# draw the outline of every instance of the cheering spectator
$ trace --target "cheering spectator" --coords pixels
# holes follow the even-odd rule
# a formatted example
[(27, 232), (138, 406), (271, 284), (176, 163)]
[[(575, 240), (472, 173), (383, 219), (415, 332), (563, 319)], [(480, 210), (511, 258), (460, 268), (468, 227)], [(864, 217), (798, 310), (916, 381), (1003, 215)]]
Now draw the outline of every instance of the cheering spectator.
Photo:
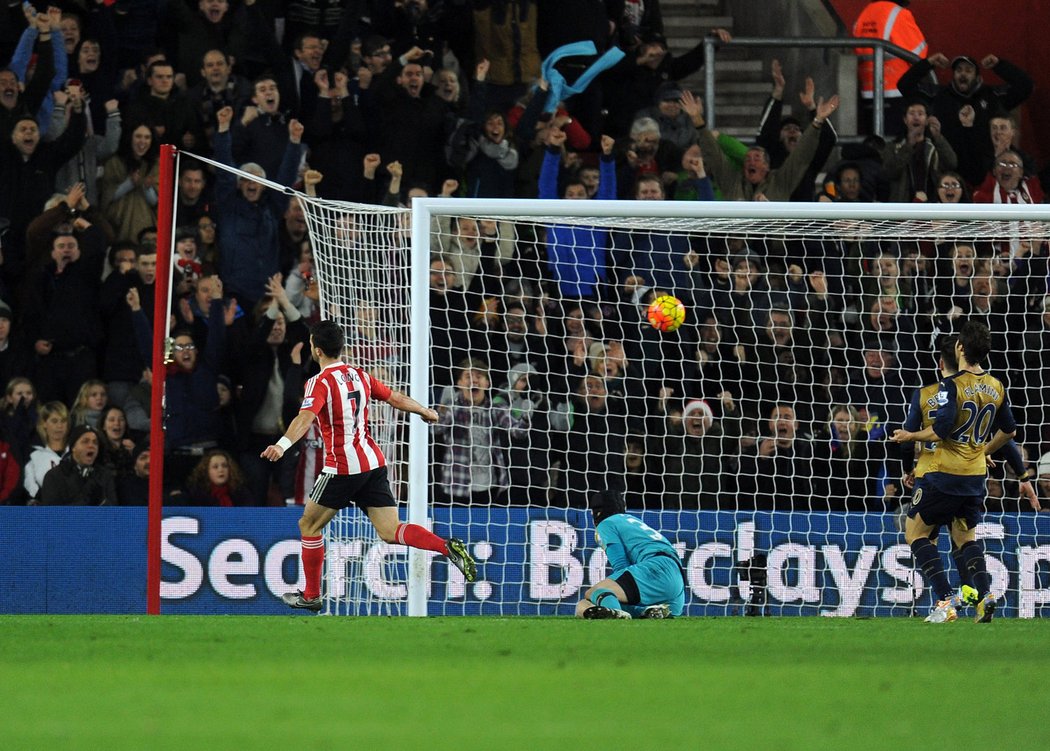
[[(287, 206), (289, 197), (278, 191), (270, 191), (261, 183), (220, 170), (216, 180), (216, 210), (218, 214), (221, 252), (219, 263), (220, 273), (231, 294), (248, 310), (265, 294), (266, 282), (280, 270), (278, 224)], [(295, 180), (302, 153), (303, 126), (293, 119), (287, 126), (289, 141), (274, 181), (282, 185), (291, 185)], [(216, 155), (223, 164), (233, 167), (233, 156), (230, 147), (230, 126), (233, 116), (232, 108), (226, 107), (217, 114)], [(241, 166), (241, 171), (266, 178), (267, 174), (258, 164), (250, 163)], [(253, 238), (251, 243), (242, 242), (245, 237)]]
[[(165, 447), (172, 455), (165, 457), (165, 476), (173, 484), (181, 483), (203, 451), (216, 445), (219, 428), (217, 416), (219, 368), (226, 345), (226, 328), (220, 287), (210, 305), (206, 346), (200, 351), (190, 331), (180, 328), (172, 332), (172, 364), (166, 379), (165, 398)], [(137, 343), (142, 356), (147, 359), (152, 351), (152, 331), (136, 291), (133, 287), (128, 293), (127, 302), (131, 310)]]
[(57, 399), (71, 404), (84, 380), (97, 377), (97, 357), (103, 334), (99, 305), (99, 294), (106, 242), (104, 234), (96, 226), (87, 226), (79, 239), (68, 230), (53, 236), (50, 262), (30, 276), (27, 285), (27, 299), (24, 318), (27, 341), (33, 342), (37, 358), (34, 379), (41, 401)]
[(57, 140), (42, 143), (40, 131), (35, 119), (27, 114), (15, 118), (9, 141), (0, 144), (0, 219), (8, 219), (10, 227), (4, 239), (2, 277), (10, 288), (19, 287), (26, 253), (25, 238), (28, 225), (44, 208), (45, 203), (55, 191), (55, 177), (60, 168), (80, 150), (85, 136), (86, 119), (83, 112), (74, 111), (67, 129)]
[(55, 75), (55, 61), (49, 20), (46, 14), (38, 14), (35, 19), (37, 30), (36, 44), (37, 64), (35, 75), (25, 82), (21, 81), (17, 72), (8, 67), (0, 68), (0, 133), (6, 134), (10, 133), (18, 118), (27, 113), (32, 117), (39, 111), (45, 98), (49, 94), (53, 76)]
[[(772, 169), (779, 168), (798, 144), (804, 131), (804, 127), (810, 123), (816, 115), (816, 103), (814, 97), (814, 83), (812, 78), (805, 78), (805, 87), (798, 97), (805, 111), (805, 120), (790, 116), (782, 117), (784, 90), (786, 83), (779, 60), (772, 61), (773, 91), (763, 111), (756, 145), (766, 148)], [(806, 173), (790, 198), (794, 201), (812, 201), (816, 176), (822, 171), (837, 141), (837, 135), (832, 124), (829, 120), (819, 131), (820, 135), (818, 147), (808, 166)], [(855, 195), (851, 200), (857, 200)]]
[(233, 62), (228, 54), (220, 49), (211, 49), (204, 53), (200, 63), (201, 80), (192, 86), (187, 93), (187, 98), (196, 120), (194, 129), (205, 136), (207, 143), (198, 145), (198, 152), (211, 143), (217, 124), (216, 113), (224, 107), (228, 106), (233, 108), (235, 112), (241, 112), (249, 102), (252, 96), (252, 85), (248, 80), (232, 71)]
[(284, 376), (291, 364), (290, 352), (293, 346), (308, 339), (308, 333), (300, 312), (291, 303), (281, 283), (281, 278), (278, 273), (267, 281), (267, 297), (260, 303), (263, 307), (256, 313), (254, 330), (247, 332), (246, 341), (239, 347), (234, 377), (240, 395), (237, 405), (237, 433), (241, 442), (238, 462), (244, 473), (250, 494), (257, 505), (266, 505), (271, 480), (275, 481), (283, 498), (294, 496), (294, 475), (298, 454), (293, 450), (276, 462), (263, 459), (259, 455), (265, 447), (276, 442), (283, 432), (284, 421), (283, 416)]
[(123, 259), (113, 263), (113, 272), (104, 280), (100, 293), (100, 308), (106, 333), (102, 362), (102, 374), (111, 401), (119, 406), (123, 406), (128, 393), (140, 380), (142, 371), (149, 363), (143, 359), (136, 346), (131, 314), (126, 302), (127, 294), (132, 288), (136, 290), (148, 320), (152, 323), (157, 256), (155, 248), (117, 244), (113, 257), (124, 255)]
[[(942, 53), (935, 53), (925, 60), (919, 60), (900, 78), (899, 87), (905, 97), (923, 96), (931, 100), (931, 114), (941, 122), (944, 135), (959, 158), (960, 173), (973, 185), (979, 184), (986, 174), (995, 150), (989, 128), (990, 120), (1017, 107), (1029, 97), (1033, 89), (1033, 81), (1023, 70), (993, 54), (988, 54), (979, 62), (965, 54), (950, 60)], [(928, 75), (935, 68), (944, 69), (949, 67), (952, 73), (950, 84), (938, 85)], [(981, 68), (994, 71), (1004, 83), (997, 86), (985, 85), (980, 72)]]
[(529, 414), (512, 410), (507, 402), (494, 403), (490, 395), (490, 382), (487, 363), (471, 359), (460, 363), (454, 392), (451, 401), (438, 407), (440, 418), (436, 429), (448, 454), (441, 470), (441, 488), (449, 499), (459, 502), (484, 503), (506, 503), (508, 482), (507, 461), (500, 434), (507, 430), (514, 438), (523, 438), (529, 427)]
[(100, 190), (108, 218), (113, 225), (119, 241), (134, 241), (142, 230), (156, 225), (158, 196), (157, 183), (159, 176), (159, 145), (151, 128), (146, 123), (124, 129), (118, 153), (106, 162), (100, 186)]
[[(235, 163), (254, 162), (261, 165), (266, 174), (273, 175), (279, 170), (281, 161), (289, 143), (288, 118), (281, 106), (281, 95), (275, 77), (264, 73), (253, 81), (251, 104), (247, 106), (233, 127), (232, 136), (232, 146)], [(219, 115), (217, 111), (216, 116), (216, 130), (220, 130)]]
[(927, 202), (936, 191), (937, 180), (941, 172), (955, 170), (957, 166), (957, 157), (949, 142), (941, 135), (941, 125), (939, 119), (929, 116), (928, 104), (921, 100), (908, 102), (904, 117), (906, 132), (897, 141), (887, 144), (883, 151), (883, 175), (890, 183), (890, 202)]
[(414, 47), (391, 64), (373, 83), (376, 106), (381, 116), (378, 128), (380, 151), (385, 162), (398, 161), (402, 164), (405, 182), (422, 184), (432, 191), (438, 186), (445, 173), (444, 144), (444, 126), (447, 104), (434, 94), (433, 87), (425, 81), (423, 64), (426, 60), (424, 50)]
[(44, 478), (35, 505), (118, 505), (114, 472), (100, 461), (101, 441), (98, 431), (90, 425), (81, 425), (74, 428), (70, 436), (69, 451), (54, 468), (48, 471)]
[(147, 69), (146, 80), (147, 86), (131, 99), (127, 107), (125, 120), (130, 123), (146, 123), (156, 135), (157, 143), (174, 144), (181, 148), (194, 149), (202, 140), (196, 130), (196, 123), (192, 109), (184, 94), (174, 86), (175, 70), (169, 62), (161, 60), (151, 63)]
[(699, 132), (698, 140), (703, 154), (704, 163), (725, 200), (788, 200), (801, 183), (816, 153), (820, 140), (820, 131), (839, 104), (838, 96), (834, 95), (826, 101), (822, 98), (817, 102), (816, 115), (794, 149), (779, 168), (772, 169), (768, 152), (761, 148), (749, 148), (745, 156), (743, 170), (739, 170), (729, 162), (714, 136), (705, 126), (702, 102), (686, 90), (681, 103)]
[[(704, 65), (704, 41), (700, 40), (693, 48), (677, 58), (669, 53), (667, 41), (662, 34), (655, 32), (645, 38), (622, 60), (608, 73), (607, 90), (616, 92), (616, 96), (605, 99), (609, 112), (606, 128), (611, 133), (625, 133), (637, 111), (652, 104), (658, 86), (667, 81), (678, 81), (698, 71)], [(730, 34), (724, 28), (711, 29), (711, 33), (725, 43), (731, 40)]]
[[(198, 67), (205, 53), (211, 49), (220, 49), (240, 59), (248, 49), (251, 30), (242, 13), (231, 12), (228, 0), (198, 0), (195, 10), (190, 3), (180, 0), (174, 0), (163, 5), (165, 12), (162, 17), (162, 38), (170, 59), (177, 62), (178, 70), (186, 75), (186, 83), (191, 86), (196, 84), (203, 76)], [(253, 5), (256, 0), (247, 0), (246, 5)]]
[(974, 193), (974, 203), (1015, 204), (1035, 204), (1043, 202), (1044, 194), (1038, 178), (1025, 176), (1024, 171), (1024, 163), (1020, 153), (1011, 148), (1006, 150), (999, 155), (993, 169), (984, 182)]
[(812, 501), (811, 484), (813, 475), (812, 464), (812, 442), (799, 434), (799, 427), (794, 408), (787, 404), (778, 404), (770, 410), (765, 435), (760, 436), (755, 449), (741, 455), (737, 487), (736, 508), (753, 508), (810, 509)]

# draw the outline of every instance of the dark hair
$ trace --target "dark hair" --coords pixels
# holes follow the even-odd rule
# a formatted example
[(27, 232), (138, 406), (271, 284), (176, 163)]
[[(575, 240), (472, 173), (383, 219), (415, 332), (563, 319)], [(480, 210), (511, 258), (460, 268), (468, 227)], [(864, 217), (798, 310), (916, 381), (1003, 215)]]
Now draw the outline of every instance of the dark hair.
[[(159, 139), (155, 128), (151, 123), (144, 121), (130, 123), (123, 128), (117, 154), (129, 173), (139, 169), (148, 173), (159, 160)], [(135, 156), (132, 146), (134, 132), (141, 127), (146, 127), (150, 133), (151, 139), (150, 146), (141, 158)]]
[(179, 172), (179, 177), (180, 179), (188, 172), (192, 171), (201, 172), (206, 181), (207, 178), (207, 173), (203, 164), (195, 160), (189, 159), (181, 165)]
[(595, 528), (606, 518), (613, 515), (626, 513), (626, 504), (621, 492), (617, 490), (607, 490), (593, 493), (591, 500), (590, 507), (592, 514)]
[(320, 32), (313, 30), (306, 30), (296, 35), (293, 42), (293, 49), (300, 51), (302, 50), (305, 40), (309, 38), (314, 38), (323, 41), (323, 37)]
[(175, 69), (174, 66), (170, 61), (165, 59), (161, 60), (156, 60), (148, 65), (145, 75), (146, 78), (150, 78), (158, 67), (171, 67), (174, 74)]
[(252, 80), (251, 87), (253, 94), (258, 83), (270, 81), (277, 85), (276, 76), (272, 73), (267, 71), (257, 76)]
[(958, 335), (950, 335), (942, 341), (940, 349), (940, 357), (944, 365), (945, 369), (956, 372), (959, 368), (958, 358), (955, 351), (955, 346), (959, 340)]
[(108, 260), (111, 266), (115, 268), (116, 264), (115, 260), (118, 252), (125, 250), (131, 250), (135, 252), (136, 258), (139, 254), (139, 248), (136, 243), (128, 241), (123, 241), (119, 242), (115, 242), (110, 248), (108, 255)]
[(314, 346), (320, 349), (327, 357), (336, 358), (340, 356), (344, 345), (344, 332), (338, 324), (330, 320), (323, 320), (311, 327), (310, 334)]
[(50, 238), (51, 242), (51, 248), (53, 251), (55, 241), (63, 237), (72, 237), (76, 240), (76, 236), (71, 226), (72, 225), (64, 224), (56, 227), (52, 233)]
[(966, 361), (972, 365), (979, 365), (983, 363), (991, 349), (991, 335), (987, 325), (975, 320), (968, 320), (962, 327), (959, 335), (959, 339)]
[(930, 112), (930, 103), (928, 99), (918, 96), (914, 96), (905, 100), (903, 110), (906, 115), (908, 109), (913, 106), (921, 105), (928, 116)]
[(101, 411), (97, 420), (95, 426), (100, 436), (106, 439), (108, 444), (108, 437), (105, 432), (105, 423), (107, 418), (110, 413), (116, 411), (121, 413), (125, 420), (125, 429), (123, 437), (128, 437), (128, 429), (126, 419), (126, 414), (123, 408), (114, 404), (107, 404)]

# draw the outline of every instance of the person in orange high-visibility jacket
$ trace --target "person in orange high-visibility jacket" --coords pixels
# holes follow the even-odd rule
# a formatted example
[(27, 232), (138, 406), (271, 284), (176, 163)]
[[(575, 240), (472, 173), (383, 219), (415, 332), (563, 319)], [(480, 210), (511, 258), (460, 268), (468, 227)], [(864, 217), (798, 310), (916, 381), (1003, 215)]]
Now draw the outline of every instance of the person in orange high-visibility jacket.
[[(929, 51), (926, 40), (913, 15), (906, 7), (910, 3), (906, 0), (893, 1), (877, 0), (868, 4), (856, 21), (853, 28), (853, 37), (867, 37), (883, 39), (912, 52), (925, 59)], [(901, 97), (897, 85), (899, 78), (910, 68), (910, 62), (887, 54), (884, 65), (883, 84), (885, 97)], [(870, 48), (858, 48), (858, 77), (862, 98), (872, 98), (874, 85), (874, 50)]]
[[(928, 55), (928, 45), (912, 13), (905, 7), (909, 5), (908, 0), (875, 0), (867, 5), (855, 22), (852, 36), (884, 39), (923, 58)], [(887, 100), (901, 99), (902, 95), (898, 89), (898, 80), (909, 68), (911, 63), (887, 53), (884, 59), (883, 74), (883, 90), (888, 110), (893, 110), (894, 103)], [(857, 48), (859, 93), (866, 106), (861, 109), (870, 113), (870, 101), (874, 95), (874, 50), (870, 48)], [(870, 119), (861, 115), (861, 129), (870, 124)], [(891, 120), (888, 112), (886, 120), (888, 126), (897, 120)]]

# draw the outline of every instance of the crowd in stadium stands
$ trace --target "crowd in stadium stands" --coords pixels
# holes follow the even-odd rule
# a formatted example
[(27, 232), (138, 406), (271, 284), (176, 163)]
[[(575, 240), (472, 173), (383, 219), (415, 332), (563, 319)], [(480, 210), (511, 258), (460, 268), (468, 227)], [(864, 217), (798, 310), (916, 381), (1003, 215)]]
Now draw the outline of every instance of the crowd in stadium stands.
[[(771, 96), (756, 112), (757, 143), (750, 146), (707, 129), (701, 99), (677, 83), (702, 67), (703, 45), (677, 56), (668, 52), (658, 0), (472, 0), (66, 0), (51, 7), (6, 3), (0, 33), (0, 228), (0, 381), (6, 388), (0, 419), (0, 504), (136, 504), (147, 501), (153, 303), (157, 261), (158, 147), (166, 143), (325, 198), (406, 207), (415, 196), (748, 200), (1036, 203), (1045, 200), (1033, 159), (1019, 149), (1014, 111), (1033, 91), (1030, 77), (1005, 59), (930, 54), (900, 77), (903, 117), (886, 124), (890, 136), (837, 147), (834, 92), (818, 93), (802, 70), (801, 114), (783, 117), (786, 75), (774, 61)], [(575, 226), (530, 227), (462, 218), (442, 223), (430, 269), (435, 404), (440, 404), (433, 479), (440, 498), (451, 501), (570, 503), (577, 494), (625, 491), (653, 507), (887, 509), (903, 494), (883, 437), (903, 420), (904, 391), (933, 374), (934, 337), (967, 316), (988, 319), (997, 338), (991, 368), (1007, 374), (1024, 425), (1050, 427), (1050, 296), (1046, 242), (877, 243), (852, 239), (766, 243)], [(174, 326), (168, 370), (165, 473), (170, 503), (234, 506), (302, 502), (302, 466), (317, 448), (316, 435), (274, 466), (258, 458), (297, 411), (306, 374), (301, 342), (320, 313), (304, 211), (297, 199), (186, 159), (177, 178)], [(663, 335), (644, 323), (645, 305), (661, 290), (682, 298), (696, 323)], [(542, 79), (541, 62), (560, 46), (581, 42), (624, 51), (623, 59), (568, 56)], [(1032, 428), (1023, 438), (1050, 496), (1050, 434)], [(357, 326), (375, 363), (389, 350), (379, 323), (362, 310)], [(1013, 497), (1009, 478), (992, 482), (992, 497)], [(928, 72), (950, 68), (951, 82), (933, 88)], [(1003, 84), (985, 84), (983, 70), (993, 70)]]

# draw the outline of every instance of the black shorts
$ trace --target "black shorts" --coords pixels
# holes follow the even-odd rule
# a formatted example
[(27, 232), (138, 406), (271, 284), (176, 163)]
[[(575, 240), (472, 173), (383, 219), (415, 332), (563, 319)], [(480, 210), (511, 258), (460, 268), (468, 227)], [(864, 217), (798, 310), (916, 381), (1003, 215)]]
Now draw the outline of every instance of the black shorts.
[(983, 502), (983, 496), (968, 496), (945, 494), (933, 487), (925, 484), (920, 481), (916, 483), (912, 502), (906, 514), (913, 519), (918, 513), (926, 524), (932, 526), (949, 525), (956, 519), (961, 520), (969, 530), (975, 528), (981, 518)]
[(332, 509), (341, 510), (353, 504), (363, 510), (372, 507), (395, 507), (396, 503), (389, 486), (387, 466), (365, 472), (351, 475), (345, 475), (321, 472), (316, 479), (310, 497), (315, 503)]

